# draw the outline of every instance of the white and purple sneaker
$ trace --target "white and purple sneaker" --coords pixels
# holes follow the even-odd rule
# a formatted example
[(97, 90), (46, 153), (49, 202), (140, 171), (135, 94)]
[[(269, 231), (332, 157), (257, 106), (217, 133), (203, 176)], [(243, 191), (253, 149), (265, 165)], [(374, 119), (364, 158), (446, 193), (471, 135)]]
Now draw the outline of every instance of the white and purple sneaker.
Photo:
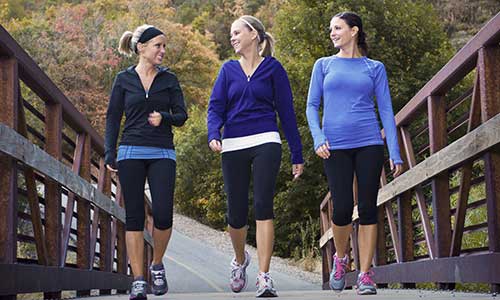
[(247, 278), (246, 269), (250, 262), (250, 256), (246, 250), (245, 252), (245, 261), (241, 264), (237, 264), (236, 258), (232, 259), (231, 266), (230, 287), (233, 292), (238, 293), (242, 291), (246, 288), (247, 284)]

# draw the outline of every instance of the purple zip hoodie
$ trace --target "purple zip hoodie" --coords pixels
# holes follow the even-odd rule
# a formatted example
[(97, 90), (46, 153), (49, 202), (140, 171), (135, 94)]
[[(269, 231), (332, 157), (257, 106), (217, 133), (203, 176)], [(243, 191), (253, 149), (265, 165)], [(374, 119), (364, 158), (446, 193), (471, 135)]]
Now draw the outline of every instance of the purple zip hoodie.
[(238, 60), (230, 60), (224, 63), (219, 72), (213, 88), (209, 103), (207, 119), (208, 135), (208, 141), (221, 139), (221, 128), (223, 127), (223, 138), (231, 138), (242, 137), (272, 131), (278, 131), (276, 112), (278, 113), (284, 133), (290, 148), (292, 164), (298, 164), (303, 163), (302, 146), (297, 126), (293, 103), (293, 99), (289, 81), (286, 72), (278, 60), (272, 57), (266, 57), (248, 79)]

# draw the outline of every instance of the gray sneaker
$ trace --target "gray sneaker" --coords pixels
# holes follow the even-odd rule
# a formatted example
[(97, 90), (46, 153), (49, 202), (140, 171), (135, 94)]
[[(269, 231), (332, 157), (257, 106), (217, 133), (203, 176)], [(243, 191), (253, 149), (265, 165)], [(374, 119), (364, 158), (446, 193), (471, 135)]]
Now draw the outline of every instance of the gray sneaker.
[(257, 286), (256, 297), (270, 298), (271, 297), (278, 297), (277, 293), (274, 287), (273, 281), (269, 273), (261, 272), (258, 273), (256, 285)]
[(155, 265), (150, 268), (152, 283), (152, 291), (154, 295), (164, 295), (168, 290), (168, 284), (166, 278), (166, 272), (164, 267), (162, 263), (161, 265)]
[(233, 292), (238, 293), (242, 291), (246, 288), (247, 284), (247, 278), (246, 269), (250, 262), (250, 256), (246, 250), (245, 252), (245, 260), (242, 264), (238, 264), (235, 257), (232, 261), (231, 266), (230, 287)]
[(136, 280), (132, 282), (131, 290), (130, 291), (130, 295), (129, 299), (132, 300), (146, 300), (147, 298), (147, 282), (143, 280)]
[(357, 283), (357, 294), (360, 295), (372, 295), (377, 294), (376, 285), (374, 281), (370, 278), (374, 275), (373, 271), (363, 273), (362, 271), (358, 276)]
[(333, 257), (333, 266), (332, 270), (330, 274), (330, 279), (329, 284), (331, 289), (338, 292), (342, 291), (345, 287), (345, 277), (348, 259), (346, 255), (343, 259), (339, 259), (336, 254)]

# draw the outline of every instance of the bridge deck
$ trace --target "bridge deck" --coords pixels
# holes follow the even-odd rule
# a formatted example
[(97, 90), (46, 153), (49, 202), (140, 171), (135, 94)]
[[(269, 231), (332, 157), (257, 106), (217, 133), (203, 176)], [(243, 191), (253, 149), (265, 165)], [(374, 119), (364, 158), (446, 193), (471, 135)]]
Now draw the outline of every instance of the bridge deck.
[[(337, 293), (325, 290), (311, 291), (287, 291), (279, 292), (279, 300), (296, 300), (300, 299), (317, 300), (327, 300), (337, 299), (342, 300), (365, 299), (369, 300), (382, 299), (408, 300), (417, 299), (424, 299), (443, 300), (448, 299), (459, 300), (490, 299), (499, 300), (496, 296), (492, 294), (462, 293), (439, 291), (407, 290), (398, 290), (380, 289), (378, 295), (370, 296), (358, 296), (353, 290), (347, 290), (341, 293)], [(227, 300), (231, 299), (246, 300), (256, 300), (254, 292), (245, 292), (240, 294), (228, 293), (187, 293), (167, 294), (169, 300), (196, 300), (200, 299), (207, 300)], [(103, 296), (87, 298), (85, 299), (100, 300), (128, 300), (128, 295), (122, 295), (118, 296)], [(148, 295), (148, 299), (158, 299), (165, 298), (164, 296), (160, 297), (151, 295)]]

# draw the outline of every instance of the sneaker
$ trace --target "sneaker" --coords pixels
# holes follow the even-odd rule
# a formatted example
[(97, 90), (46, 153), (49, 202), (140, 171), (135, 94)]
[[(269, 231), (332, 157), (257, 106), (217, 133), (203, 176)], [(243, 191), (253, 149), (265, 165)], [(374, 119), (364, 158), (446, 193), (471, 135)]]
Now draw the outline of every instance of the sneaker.
[(336, 254), (333, 257), (334, 263), (333, 261), (333, 266), (332, 270), (330, 274), (330, 279), (329, 284), (331, 289), (337, 291), (342, 291), (345, 287), (345, 277), (348, 259), (347, 254), (344, 258), (340, 259), (339, 259)]
[(246, 288), (247, 284), (247, 278), (246, 269), (250, 262), (250, 256), (246, 250), (245, 252), (245, 261), (241, 264), (237, 263), (236, 258), (232, 259), (231, 266), (230, 287), (233, 292), (238, 293), (242, 291)]
[(152, 291), (154, 295), (164, 295), (168, 290), (168, 286), (166, 278), (166, 272), (164, 267), (162, 263), (158, 265), (152, 265), (150, 269), (152, 281)]
[(357, 294), (360, 295), (372, 295), (377, 294), (375, 282), (370, 278), (374, 275), (373, 271), (368, 271), (370, 272), (362, 272), (358, 275), (357, 284)]
[(134, 280), (132, 283), (129, 300), (146, 300), (147, 298), (147, 282), (143, 280)]
[(276, 291), (274, 287), (273, 281), (269, 274), (270, 273), (263, 272), (259, 272), (257, 279), (256, 285), (257, 287), (256, 297), (262, 297), (267, 298), (272, 297), (276, 297), (278, 296)]

